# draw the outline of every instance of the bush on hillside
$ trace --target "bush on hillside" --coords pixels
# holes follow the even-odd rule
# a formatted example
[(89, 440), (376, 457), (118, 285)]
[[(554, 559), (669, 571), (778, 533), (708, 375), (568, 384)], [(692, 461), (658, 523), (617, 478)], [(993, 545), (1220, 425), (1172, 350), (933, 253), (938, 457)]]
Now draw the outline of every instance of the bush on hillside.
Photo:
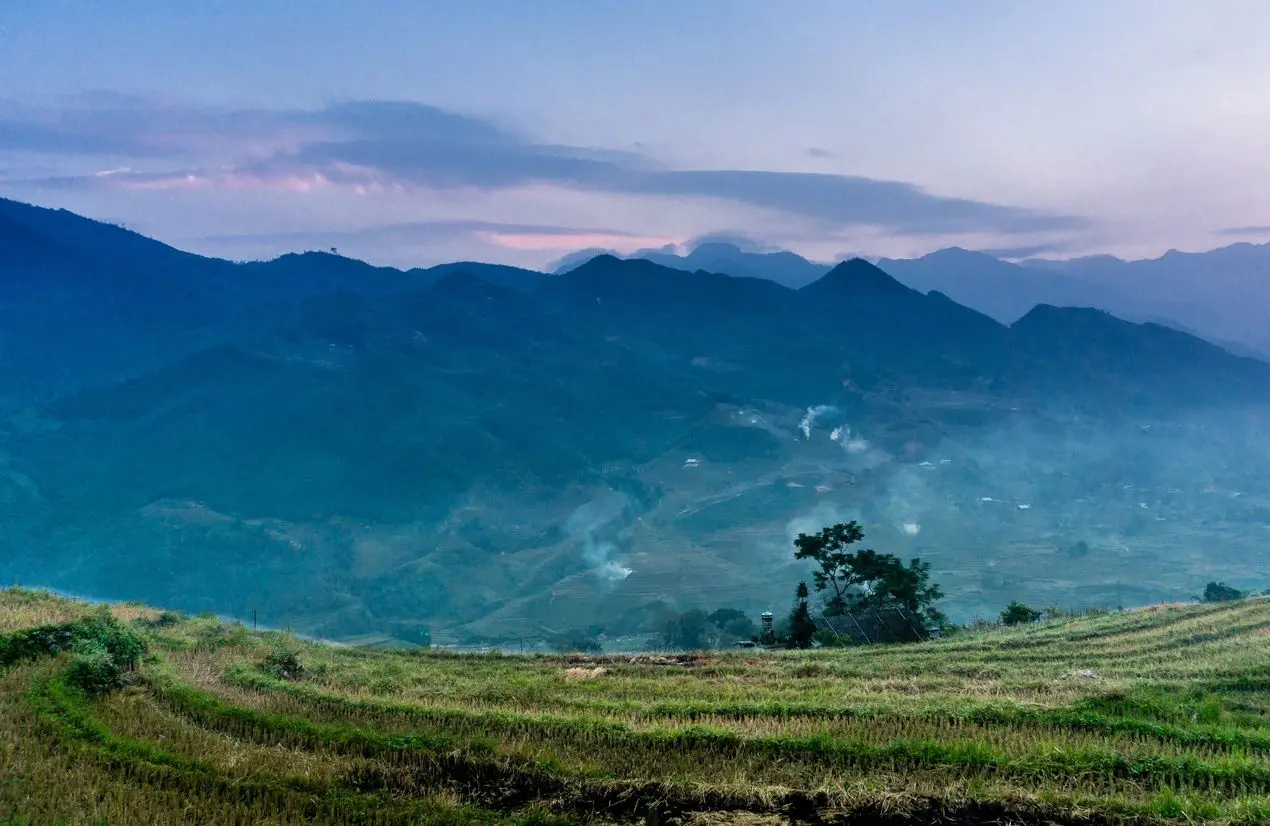
[(98, 694), (117, 689), (126, 684), (147, 649), (144, 640), (134, 632), (121, 624), (104, 611), (66, 624), (40, 626), (0, 637), (0, 667), (6, 667), (21, 661), (69, 653), (76, 655), (66, 674), (67, 683), (89, 694)]
[(293, 650), (278, 649), (269, 653), (259, 665), (261, 671), (280, 680), (293, 681), (302, 679), (305, 673), (305, 669), (300, 661), (298, 652)]
[(187, 633), (193, 650), (211, 652), (225, 647), (249, 645), (251, 638), (250, 633), (241, 623), (228, 623), (214, 618), (210, 621), (201, 615), (193, 623)]
[(1012, 626), (1033, 623), (1039, 621), (1043, 613), (1017, 601), (1012, 601), (1007, 608), (1000, 616), (1003, 625)]
[(129, 672), (122, 667), (103, 651), (94, 652), (76, 655), (64, 675), (65, 683), (91, 696), (103, 694), (116, 690), (127, 684)]
[(182, 622), (186, 619), (185, 615), (179, 612), (171, 611), (164, 611), (154, 617), (138, 617), (134, 622), (138, 625), (148, 629), (155, 630), (174, 627)]
[(1247, 594), (1222, 582), (1210, 581), (1205, 587), (1199, 601), (1207, 603), (1234, 601), (1244, 598)]

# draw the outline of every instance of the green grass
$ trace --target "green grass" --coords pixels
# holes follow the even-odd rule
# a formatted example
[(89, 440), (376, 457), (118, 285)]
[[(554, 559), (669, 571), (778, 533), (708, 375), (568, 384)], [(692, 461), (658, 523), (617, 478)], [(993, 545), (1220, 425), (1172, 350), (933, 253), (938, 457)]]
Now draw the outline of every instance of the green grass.
[[(0, 752), (0, 816), (33, 823), (293, 822), (298, 823), (523, 823), (536, 822), (825, 823), (1250, 824), (1270, 822), (1270, 604), (1260, 599), (1213, 606), (1173, 606), (971, 633), (932, 643), (813, 652), (705, 654), (676, 663), (652, 657), (514, 656), (385, 651), (319, 644), (203, 618), (164, 617), (136, 606), (91, 608), (29, 591), (0, 592), (0, 651), (60, 628), (123, 628), (150, 652), (124, 688), (92, 698), (68, 682), (75, 655), (22, 654), (0, 677), (0, 724), (21, 748)], [(269, 654), (295, 650), (304, 676), (288, 681), (269, 673)], [(52, 783), (62, 790), (49, 802), (33, 791)], [(174, 801), (177, 795), (200, 802), (194, 814)]]

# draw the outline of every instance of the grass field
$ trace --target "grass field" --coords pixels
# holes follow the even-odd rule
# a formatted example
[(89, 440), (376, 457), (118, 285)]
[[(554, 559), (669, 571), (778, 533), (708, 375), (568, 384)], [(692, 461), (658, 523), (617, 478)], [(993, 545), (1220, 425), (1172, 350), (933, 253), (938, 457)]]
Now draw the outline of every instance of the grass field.
[[(937, 642), (817, 652), (535, 657), (382, 651), (320, 644), (204, 618), (183, 618), (129, 605), (94, 607), (27, 590), (0, 590), (0, 823), (170, 824), (323, 823), (995, 824), (1270, 823), (1270, 600), (1256, 599), (1211, 606), (1173, 606), (961, 635)], [(87, 630), (108, 627), (144, 641), (147, 654), (116, 690), (85, 694), (74, 675), (85, 656)]]

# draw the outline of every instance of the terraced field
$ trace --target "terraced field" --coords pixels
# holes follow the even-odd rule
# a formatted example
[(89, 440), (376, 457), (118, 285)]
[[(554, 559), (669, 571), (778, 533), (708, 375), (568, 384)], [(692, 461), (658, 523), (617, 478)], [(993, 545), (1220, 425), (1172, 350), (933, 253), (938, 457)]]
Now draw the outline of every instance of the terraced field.
[[(375, 823), (990, 824), (1267, 823), (1270, 819), (1270, 604), (1261, 598), (1216, 606), (1175, 606), (963, 635), (928, 644), (805, 653), (613, 657), (533, 657), (378, 651), (313, 643), (204, 618), (187, 619), (126, 605), (97, 608), (27, 591), (5, 591), (0, 600), (0, 823), (212, 824)], [(84, 691), (85, 676), (131, 643), (142, 641), (146, 653), (118, 687)]]

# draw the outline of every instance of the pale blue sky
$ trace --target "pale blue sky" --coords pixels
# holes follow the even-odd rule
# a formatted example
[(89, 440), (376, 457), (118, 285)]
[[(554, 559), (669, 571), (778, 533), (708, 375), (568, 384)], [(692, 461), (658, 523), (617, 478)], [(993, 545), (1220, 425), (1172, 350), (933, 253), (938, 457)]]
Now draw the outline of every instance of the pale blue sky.
[(844, 0), (647, 2), (217, 2), (7, 0), (0, 4), (0, 194), (119, 221), (186, 248), (235, 257), (269, 256), (293, 248), (333, 246), (376, 262), (411, 265), (468, 257), (539, 266), (578, 246), (633, 248), (683, 242), (706, 233), (737, 233), (825, 260), (846, 252), (907, 256), (950, 244), (992, 248), (1042, 246), (1061, 256), (1097, 251), (1142, 256), (1245, 240), (1270, 241), (1270, 192), (1270, 107), (1270, 1), (858, 2)]

